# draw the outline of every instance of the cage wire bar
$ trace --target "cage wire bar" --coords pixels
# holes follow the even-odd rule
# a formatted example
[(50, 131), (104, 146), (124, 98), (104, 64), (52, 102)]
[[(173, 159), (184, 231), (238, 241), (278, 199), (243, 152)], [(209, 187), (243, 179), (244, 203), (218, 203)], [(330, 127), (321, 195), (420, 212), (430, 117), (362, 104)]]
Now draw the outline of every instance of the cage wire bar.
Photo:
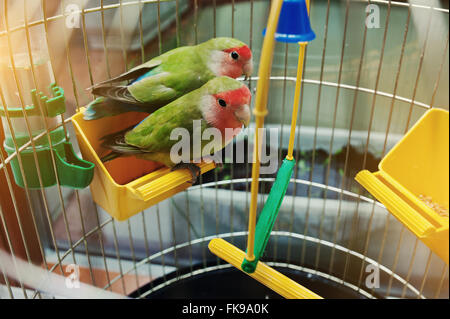
[[(48, 17), (48, 1), (38, 0), (39, 18), (30, 18), (29, 6), (24, 5), (20, 16), (23, 22), (10, 26), (11, 1), (2, 0), (2, 26), (0, 41), (7, 42), (5, 55), (10, 61), (30, 141), (19, 147), (14, 135), (14, 129), (9, 114), (5, 112), (6, 123), (13, 137), (16, 152), (5, 157), (0, 151), (0, 169), (6, 180), (5, 190), (9, 192), (19, 233), (25, 253), (21, 258), (33, 264), (17, 201), (9, 166), (16, 157), (25, 183), (24, 192), (33, 229), (36, 233), (41, 266), (51, 272), (65, 274), (64, 265), (80, 262), (80, 256), (85, 257), (90, 285), (112, 291), (116, 282), (120, 293), (129, 294), (132, 285), (137, 290), (148, 282), (151, 289), (137, 295), (142, 298), (177, 281), (199, 274), (229, 267), (214, 257), (215, 263), (211, 265), (206, 246), (213, 237), (226, 238), (232, 243), (245, 237), (248, 233), (235, 228), (238, 216), (234, 204), (240, 200), (236, 185), (244, 184), (244, 212), (249, 210), (250, 163), (245, 163), (246, 178), (237, 177), (231, 164), (229, 180), (220, 180), (217, 168), (213, 173), (213, 181), (204, 183), (201, 175), (199, 184), (188, 189), (178, 196), (183, 196), (185, 218), (179, 218), (175, 201), (169, 198), (169, 210), (161, 202), (121, 224), (101, 212), (89, 196), (89, 206), (82, 200), (82, 191), (74, 190), (76, 217), (68, 220), (66, 202), (59, 180), (53, 190), (59, 203), (66, 240), (63, 244), (57, 236), (49, 202), (50, 193), (45, 190), (38, 169), (40, 190), (28, 188), (20, 152), (31, 147), (34, 151), (34, 163), (38, 164), (35, 149), (35, 140), (46, 136), (51, 146), (50, 133), (61, 126), (68, 141), (71, 116), (85, 104), (84, 87), (80, 86), (78, 66), (74, 64), (74, 45), (80, 48), (87, 68), (88, 81), (91, 86), (100, 81), (95, 68), (105, 68), (105, 77), (113, 77), (105, 13), (113, 11), (119, 12), (121, 54), (124, 68), (113, 72), (128, 71), (132, 57), (143, 63), (150, 58), (144, 38), (145, 9), (149, 7), (157, 23), (157, 34), (154, 43), (158, 55), (171, 45), (161, 22), (161, 7), (168, 3), (175, 3), (173, 28), (175, 35), (175, 46), (186, 45), (182, 23), (187, 16), (192, 17), (192, 45), (204, 41), (204, 30), (199, 30), (199, 19), (206, 14), (204, 10), (211, 8), (212, 36), (236, 34), (236, 13), (242, 3), (249, 4), (249, 30), (247, 39), (243, 39), (255, 53), (255, 39), (261, 30), (255, 29), (255, 8), (266, 1), (208, 1), (190, 0), (187, 13), (181, 13), (181, 0), (97, 1), (90, 8), (84, 0), (80, 10), (80, 29), (75, 31), (62, 28), (63, 60), (49, 38), (51, 25), (62, 22), (70, 16), (64, 9), (68, 1), (62, 0), (58, 10)], [(385, 207), (372, 199), (360, 188), (356, 191), (346, 189), (351, 158), (350, 148), (360, 93), (370, 95), (369, 124), (363, 150), (361, 168), (366, 168), (370, 150), (371, 135), (376, 121), (377, 100), (389, 101), (384, 135), (381, 158), (387, 153), (394, 116), (394, 108), (409, 106), (407, 119), (401, 132), (406, 133), (413, 123), (414, 114), (438, 106), (448, 109), (448, 105), (435, 105), (442, 76), (448, 78), (448, 33), (442, 36), (444, 45), (435, 79), (426, 79), (434, 83), (428, 102), (417, 100), (424, 67), (434, 15), (438, 14), (448, 19), (449, 9), (416, 3), (378, 0), (370, 1), (341, 1), (340, 6), (344, 8), (343, 30), (336, 81), (329, 80), (326, 74), (330, 35), (329, 21), (334, 9), (330, 0), (322, 1), (312, 0), (310, 9), (312, 18), (316, 10), (323, 10), (325, 25), (315, 28), (323, 37), (317, 79), (307, 77), (308, 69), (303, 74), (303, 84), (317, 87), (315, 102), (304, 101), (306, 89), (302, 86), (296, 141), (295, 158), (300, 158), (302, 127), (306, 126), (303, 112), (308, 105), (315, 104), (311, 165), (308, 179), (302, 179), (297, 164), (291, 182), (293, 198), (289, 204), (289, 226), (277, 219), (272, 236), (272, 260), (267, 261), (268, 265), (296, 269), (325, 278), (350, 288), (369, 298), (386, 297), (448, 298), (448, 265), (443, 264), (437, 280), (433, 279), (433, 289), (425, 291), (429, 279), (431, 264), (436, 262), (432, 252), (428, 251), (421, 280), (411, 282), (421, 243), (416, 237), (411, 252), (401, 250), (409, 231), (402, 226), (396, 243), (391, 267), (382, 264), (390, 226), (396, 222), (387, 212), (381, 238), (375, 258), (368, 255), (376, 237), (372, 230), (376, 213)], [(55, 81), (60, 84), (62, 76), (70, 78), (68, 103), (73, 106), (55, 127), (46, 126), (44, 132), (33, 136), (25, 109), (24, 97), (16, 71), (11, 37), (23, 31), (34, 84), (37, 88), (30, 34), (30, 29), (44, 27), (47, 52)], [(377, 5), (385, 9), (386, 15), (378, 60), (370, 61), (366, 51), (368, 27), (363, 28), (355, 84), (345, 83), (348, 26), (351, 19), (350, 10), (359, 3)], [(413, 10), (426, 18), (426, 31), (420, 50), (417, 71), (411, 96), (398, 96), (398, 88), (402, 80), (402, 69), (410, 35)], [(344, 152), (343, 174), (339, 187), (330, 185), (334, 144), (337, 137), (341, 91), (353, 92), (346, 145)], [(325, 89), (334, 89), (336, 93), (330, 117), (332, 123), (324, 181), (320, 183), (313, 181), (319, 150), (319, 136)], [(393, 86), (387, 91), (380, 82), (387, 57), (385, 51), (394, 22), (391, 14), (394, 9), (407, 10), (406, 22), (400, 24), (402, 31), (400, 55), (396, 57)], [(296, 79), (289, 74), (290, 61), (289, 44), (277, 46), (282, 62), (281, 75), (271, 75), (270, 80), (281, 86), (281, 116), (278, 158), (282, 159), (285, 106), (291, 102), (286, 94)], [(134, 53), (127, 48), (124, 24), (125, 11), (133, 6), (139, 9), (138, 24), (139, 49)], [(19, 277), (14, 284), (1, 266), (4, 285), (10, 298), (43, 298), (40, 291), (27, 288)], [(377, 265), (386, 276), (386, 290), (378, 292), (363, 286), (366, 264)], [(98, 16), (101, 32), (103, 58), (93, 61), (87, 19)], [(336, 195), (338, 207), (331, 241), (324, 237), (330, 194)], [(15, 261), (19, 256), (4, 211), (0, 205), (1, 229), (6, 240), (6, 247)], [(348, 197), (357, 205), (350, 219), (349, 236), (344, 243), (338, 240), (347, 225), (341, 220)], [(374, 87), (364, 87), (360, 79), (368, 62), (377, 63)], [(223, 190), (229, 191), (228, 231), (221, 230), (223, 221), (220, 198)], [(323, 191), (318, 225), (312, 225), (315, 188)], [(136, 254), (135, 237), (137, 219), (143, 236), (145, 258)], [(225, 32), (218, 24), (218, 12), (229, 6), (231, 20)], [(363, 205), (368, 205), (370, 214), (362, 239), (358, 213)], [(295, 216), (298, 202), (306, 200), (302, 232), (295, 231), (299, 216)], [(266, 187), (275, 178), (261, 178), (258, 210), (267, 198)], [(214, 191), (213, 210), (207, 210), (205, 200), (208, 189)], [(187, 240), (181, 243), (177, 238), (182, 223), (186, 225)], [(315, 246), (312, 265), (306, 263), (310, 243)], [(344, 253), (343, 269), (336, 269), (335, 257)], [(96, 282), (96, 272), (100, 269), (106, 275), (105, 283)], [(70, 224), (79, 221), (81, 234), (72, 234)], [(253, 76), (246, 82), (252, 91), (259, 77)], [(306, 187), (307, 197), (294, 196), (302, 186)], [(93, 215), (94, 223), (89, 230), (85, 222), (88, 215)], [(119, 236), (119, 229), (128, 237), (127, 248)], [(215, 219), (213, 229), (206, 229), (206, 219)], [(149, 230), (150, 214), (154, 214), (156, 225)], [(312, 57), (307, 51), (304, 63), (307, 69)], [(318, 237), (310, 236), (312, 226), (318, 227)], [(407, 263), (405, 274), (397, 273), (400, 265)], [(401, 286), (401, 292), (392, 295), (394, 284)], [(357, 272), (357, 282), (348, 278), (350, 272)], [(7, 104), (0, 84), (1, 105)], [(112, 250), (107, 240), (106, 233), (112, 234)], [(361, 261), (356, 268), (351, 264), (354, 257)], [(323, 262), (325, 249), (332, 254)], [(201, 202), (199, 212), (195, 211), (197, 200)], [(155, 274), (156, 265), (161, 268), (161, 275)], [(57, 176), (55, 160), (52, 155), (53, 168)], [(244, 216), (243, 225), (248, 224), (248, 216)], [(82, 38), (73, 37), (72, 32), (77, 32)], [(362, 240), (362, 251), (356, 244)], [(144, 270), (148, 276), (142, 283)], [(175, 270), (176, 277), (168, 277)], [(269, 112), (274, 101), (269, 101)], [(40, 115), (46, 124), (42, 109)], [(188, 273), (180, 272), (187, 267)], [(169, 232), (169, 246), (166, 238)], [(287, 238), (287, 245), (281, 246)], [(152, 239), (157, 245), (150, 245)]]

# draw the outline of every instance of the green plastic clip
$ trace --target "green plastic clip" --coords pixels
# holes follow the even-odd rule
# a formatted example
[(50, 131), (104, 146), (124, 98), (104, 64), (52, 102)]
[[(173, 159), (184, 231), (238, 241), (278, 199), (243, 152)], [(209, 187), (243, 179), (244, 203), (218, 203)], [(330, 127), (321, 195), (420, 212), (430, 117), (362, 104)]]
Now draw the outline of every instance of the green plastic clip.
[[(11, 161), (11, 167), (17, 185), (34, 189), (53, 186), (59, 181), (60, 185), (78, 189), (85, 188), (91, 183), (94, 173), (94, 164), (78, 157), (74, 151), (71, 143), (66, 138), (65, 132), (63, 127), (59, 127), (49, 132), (52, 148), (48, 140), (48, 136), (43, 136), (35, 140), (35, 149), (26, 148), (20, 152), (20, 159), (23, 165), (19, 166), (19, 155), (15, 156)], [(33, 104), (24, 108), (27, 116), (41, 116), (40, 107), (43, 111), (45, 117), (55, 117), (66, 112), (64, 90), (54, 83), (49, 86), (53, 97), (49, 98), (41, 92), (37, 92), (34, 88), (31, 92)], [(4, 145), (5, 151), (10, 155), (17, 151), (11, 136), (5, 138)], [(22, 108), (7, 108), (8, 115), (11, 117), (20, 118), (24, 116)], [(15, 139), (19, 147), (28, 142), (29, 136), (16, 136)], [(0, 115), (5, 117), (5, 109), (0, 106)], [(53, 160), (55, 160), (56, 170), (56, 176)]]
[[(81, 189), (86, 187), (92, 182), (94, 171), (94, 164), (78, 157), (74, 151), (71, 142), (63, 142), (56, 145), (52, 148), (48, 147), (36, 148), (35, 153), (39, 165), (37, 167), (32, 150), (25, 150), (19, 153), (23, 164), (23, 171), (25, 175), (27, 187), (31, 189), (39, 189), (42, 187), (51, 187), (57, 183), (55, 172), (52, 159), (52, 153), (55, 160), (56, 167), (56, 171), (58, 175), (59, 184), (70, 188)], [(17, 155), (11, 161), (11, 166), (16, 184), (21, 187), (25, 187), (25, 182)], [(5, 149), (9, 154), (16, 150), (4, 144)], [(41, 181), (39, 181), (39, 177), (38, 170), (41, 177)]]
[(250, 262), (245, 258), (241, 266), (242, 270), (248, 273), (253, 273), (255, 270), (258, 262), (264, 252), (268, 242), (281, 205), (289, 184), (295, 164), (295, 160), (290, 160), (284, 159), (282, 164), (279, 170), (275, 181), (272, 187), (267, 200), (258, 220), (255, 230), (255, 236), (254, 251), (255, 259)]
[[(39, 92), (35, 89), (31, 90), (31, 96), (33, 104), (24, 107), (27, 116), (40, 116), (41, 114), (39, 108), (41, 106), (45, 116), (48, 117), (54, 117), (58, 115), (63, 114), (66, 110), (64, 91), (61, 87), (57, 86), (55, 82), (50, 85), (50, 90), (52, 94), (50, 98), (46, 96), (41, 92)], [(7, 108), (8, 116), (17, 118), (24, 116), (22, 108)], [(3, 106), (0, 106), (0, 116), (5, 116), (5, 110)]]

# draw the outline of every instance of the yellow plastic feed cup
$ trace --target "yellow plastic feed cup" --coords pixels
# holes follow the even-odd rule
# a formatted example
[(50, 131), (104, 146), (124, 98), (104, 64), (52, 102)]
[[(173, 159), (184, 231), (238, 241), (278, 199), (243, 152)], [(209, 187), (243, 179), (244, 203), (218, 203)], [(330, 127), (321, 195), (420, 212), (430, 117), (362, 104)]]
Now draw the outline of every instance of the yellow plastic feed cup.
[[(83, 116), (83, 109), (72, 117), (72, 119), (83, 158), (95, 164), (94, 178), (90, 186), (92, 196), (94, 201), (117, 220), (122, 221), (161, 201), (166, 199), (191, 186), (189, 182), (192, 177), (188, 170), (179, 170), (171, 172), (169, 168), (155, 162), (138, 159), (134, 157), (119, 158), (103, 164), (100, 159), (110, 151), (101, 147), (101, 137), (127, 128), (138, 123), (149, 114), (132, 112), (116, 116), (108, 117), (93, 121), (84, 121)], [(215, 163), (200, 163), (201, 174), (215, 168)]]
[(448, 264), (449, 258), (449, 218), (440, 215), (421, 200), (419, 196), (430, 196), (433, 201), (448, 210), (449, 206), (449, 115), (448, 111), (435, 108), (427, 111), (424, 115), (409, 131), (403, 138), (385, 157), (379, 164), (379, 172), (371, 173), (366, 170), (362, 171), (356, 176), (356, 180), (380, 201), (397, 218), (410, 230)]

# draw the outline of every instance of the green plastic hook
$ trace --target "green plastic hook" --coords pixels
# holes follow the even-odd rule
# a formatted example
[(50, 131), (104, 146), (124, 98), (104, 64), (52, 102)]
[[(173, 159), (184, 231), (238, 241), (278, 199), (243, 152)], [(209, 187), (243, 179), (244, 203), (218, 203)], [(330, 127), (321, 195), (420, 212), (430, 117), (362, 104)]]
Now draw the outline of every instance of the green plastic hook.
[[(64, 91), (61, 87), (57, 86), (55, 82), (50, 85), (50, 90), (53, 96), (49, 98), (39, 91), (38, 93), (36, 89), (31, 90), (31, 95), (33, 103), (34, 104), (23, 107), (28, 117), (29, 116), (37, 116), (41, 115), (40, 113), (39, 106), (43, 106), (42, 107), (45, 117), (54, 117), (58, 115), (63, 114), (66, 110)], [(22, 108), (6, 108), (7, 113), (10, 117), (19, 118), (24, 116)], [(0, 106), (0, 116), (5, 116), (5, 108), (2, 106)]]

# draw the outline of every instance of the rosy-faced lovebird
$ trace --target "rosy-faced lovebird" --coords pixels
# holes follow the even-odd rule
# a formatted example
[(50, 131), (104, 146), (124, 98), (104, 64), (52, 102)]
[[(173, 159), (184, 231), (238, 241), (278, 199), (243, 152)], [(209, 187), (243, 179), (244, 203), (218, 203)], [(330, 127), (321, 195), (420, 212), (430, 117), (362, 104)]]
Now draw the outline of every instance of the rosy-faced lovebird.
[[(120, 132), (104, 136), (102, 146), (113, 151), (101, 159), (105, 162), (123, 156), (135, 156), (139, 158), (159, 162), (174, 169), (188, 168), (192, 174), (194, 183), (199, 173), (199, 168), (190, 162), (212, 154), (210, 145), (212, 140), (219, 142), (214, 145), (214, 152), (224, 148), (241, 130), (243, 125), (248, 126), (250, 119), (250, 106), (251, 94), (246, 85), (234, 79), (227, 77), (218, 77), (211, 80), (201, 87), (183, 96), (152, 113), (137, 125)], [(171, 140), (171, 131), (179, 128), (187, 130), (189, 134), (189, 159), (177, 163), (173, 162), (170, 155), (173, 146), (179, 142), (177, 138)], [(198, 123), (202, 135), (207, 128), (215, 128), (214, 132), (220, 132), (219, 139), (203, 138), (199, 142), (201, 147), (193, 148), (195, 135), (194, 130), (194, 120)]]
[(233, 38), (214, 38), (210, 40), (195, 46), (180, 47), (167, 52), (115, 78), (97, 84), (92, 87), (92, 93), (100, 97), (89, 104), (84, 114), (84, 120), (93, 120), (132, 111), (151, 112), (173, 101), (187, 93), (200, 87), (215, 77), (224, 76), (236, 78), (242, 75), (251, 76), (253, 69), (252, 52), (246, 44)]

